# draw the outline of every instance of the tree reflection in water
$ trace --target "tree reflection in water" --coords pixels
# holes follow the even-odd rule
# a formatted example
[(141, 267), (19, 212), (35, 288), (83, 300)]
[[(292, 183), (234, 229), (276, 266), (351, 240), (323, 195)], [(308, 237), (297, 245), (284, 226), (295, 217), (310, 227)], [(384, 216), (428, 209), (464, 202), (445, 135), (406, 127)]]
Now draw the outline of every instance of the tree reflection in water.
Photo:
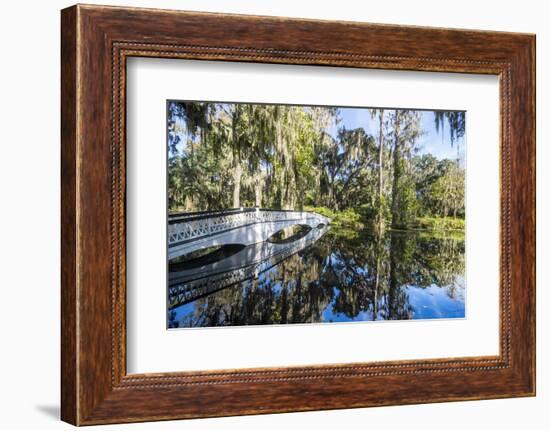
[(222, 290), (168, 311), (169, 328), (300, 323), (307, 323), (444, 318), (461, 318), (465, 316), (465, 266), (463, 238), (432, 236), (422, 232), (387, 232), (381, 239), (367, 233), (333, 228), (315, 243), (286, 259), (257, 278)]

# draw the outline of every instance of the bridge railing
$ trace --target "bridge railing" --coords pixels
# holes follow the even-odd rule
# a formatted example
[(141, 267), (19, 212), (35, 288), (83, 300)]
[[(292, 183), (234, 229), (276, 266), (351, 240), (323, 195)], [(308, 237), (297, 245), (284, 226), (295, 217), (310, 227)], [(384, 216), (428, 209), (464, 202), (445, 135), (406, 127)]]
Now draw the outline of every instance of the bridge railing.
[(302, 220), (310, 216), (323, 217), (316, 214), (307, 212), (295, 211), (266, 210), (258, 208), (248, 208), (244, 209), (236, 209), (171, 215), (169, 218), (168, 231), (168, 247), (181, 244), (234, 229), (258, 223), (285, 221)]
[(181, 222), (202, 219), (212, 217), (228, 215), (249, 212), (255, 212), (259, 211), (263, 213), (275, 212), (282, 213), (298, 213), (296, 212), (314, 214), (308, 211), (301, 211), (282, 209), (271, 209), (255, 207), (250, 207), (246, 208), (240, 207), (242, 208), (232, 208), (217, 210), (210, 210), (194, 212), (189, 212), (171, 213), (168, 217), (168, 223), (173, 224)]
[(261, 256), (254, 256), (255, 260), (249, 262), (244, 260), (237, 266), (198, 277), (195, 275), (187, 279), (180, 276), (175, 280), (170, 280), (168, 295), (169, 307), (170, 309), (195, 300), (201, 297), (235, 284), (249, 279), (256, 278), (262, 273), (275, 266), (292, 255), (314, 243), (325, 233), (328, 227), (318, 229), (314, 229), (304, 237), (290, 243), (282, 244), (265, 243), (261, 251)]
[(215, 216), (219, 216), (235, 214), (245, 212), (252, 212), (256, 211), (256, 208), (227, 208), (229, 209), (216, 210), (212, 210), (193, 212), (185, 212), (175, 213), (169, 214), (168, 219), (169, 224), (179, 223), (181, 222), (202, 219), (207, 218)]

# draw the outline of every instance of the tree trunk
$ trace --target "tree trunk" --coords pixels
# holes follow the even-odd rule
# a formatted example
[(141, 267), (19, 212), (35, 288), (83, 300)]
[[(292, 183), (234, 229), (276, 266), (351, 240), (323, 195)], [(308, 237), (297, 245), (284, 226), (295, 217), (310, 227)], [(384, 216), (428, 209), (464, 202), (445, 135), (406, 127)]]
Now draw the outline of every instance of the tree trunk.
[(233, 172), (234, 187), (233, 192), (233, 208), (240, 208), (240, 193), (242, 173), (242, 168), (240, 160), (237, 159)]
[(378, 295), (380, 280), (380, 254), (379, 256), (380, 251), (378, 249), (378, 252), (376, 264), (376, 275), (375, 288), (373, 302), (373, 314), (372, 319), (374, 322), (377, 318), (378, 307)]
[(284, 209), (285, 199), (285, 174), (282, 170), (279, 176), (279, 182), (278, 186), (279, 190), (278, 189), (279, 195), (279, 207), (280, 209)]
[(185, 211), (192, 211), (194, 208), (194, 206), (192, 198), (190, 196), (186, 196), (185, 198), (185, 202), (184, 207), (185, 207)]
[(334, 209), (333, 204), (333, 191), (332, 184), (328, 182), (327, 183), (328, 192), (327, 195), (327, 205), (330, 209)]
[(400, 149), (399, 136), (400, 122), (399, 113), (397, 110), (395, 114), (394, 129), (394, 140), (393, 163), (393, 174), (392, 197), (392, 203), (391, 207), (392, 217), (392, 226), (397, 227), (400, 223), (398, 199), (399, 189), (399, 182), (401, 175), (401, 165)]
[(304, 205), (304, 199), (305, 191), (303, 185), (300, 185), (300, 191), (298, 197), (298, 209), (299, 211), (303, 211)]
[(257, 207), (261, 207), (262, 195), (262, 186), (263, 186), (262, 182), (262, 178), (261, 174), (257, 174), (259, 175), (256, 175), (255, 189), (255, 206)]
[(237, 133), (237, 126), (239, 122), (240, 116), (240, 105), (236, 104), (232, 117), (232, 130), (231, 137), (232, 135), (233, 153), (233, 161), (234, 165), (233, 172), (233, 182), (234, 186), (233, 193), (233, 208), (240, 208), (240, 193), (242, 173), (241, 156), (240, 148), (237, 148), (238, 144)]
[(379, 164), (378, 199), (378, 228), (379, 234), (382, 234), (384, 227), (384, 223), (382, 210), (383, 188), (383, 122), (384, 110), (380, 110), (379, 115)]

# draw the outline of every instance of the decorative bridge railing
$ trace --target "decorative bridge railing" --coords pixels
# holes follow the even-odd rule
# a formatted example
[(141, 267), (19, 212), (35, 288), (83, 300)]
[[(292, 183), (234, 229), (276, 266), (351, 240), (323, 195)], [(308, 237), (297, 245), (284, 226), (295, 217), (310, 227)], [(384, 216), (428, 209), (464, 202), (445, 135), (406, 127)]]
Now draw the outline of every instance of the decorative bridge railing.
[(247, 247), (242, 251), (222, 261), (193, 270), (171, 274), (169, 282), (168, 297), (168, 304), (170, 309), (177, 307), (226, 288), (233, 286), (244, 281), (256, 278), (262, 273), (272, 268), (289, 257), (316, 242), (330, 228), (326, 225), (311, 230), (308, 234), (295, 241), (287, 243), (277, 243), (265, 242)]
[(168, 248), (173, 247), (240, 228), (260, 223), (287, 222), (295, 222), (299, 223), (307, 219), (313, 219), (318, 220), (318, 223), (328, 223), (329, 219), (314, 213), (299, 211), (274, 210), (255, 208), (248, 208), (246, 209), (233, 209), (218, 211), (210, 211), (191, 213), (173, 214), (169, 216), (168, 225)]
[(243, 208), (218, 211), (206, 211), (197, 213), (175, 214), (170, 215), (168, 219), (168, 255), (170, 259), (195, 250), (213, 245), (235, 242), (246, 245), (264, 241), (277, 230), (296, 224), (306, 224), (312, 227), (322, 224), (329, 224), (329, 219), (318, 214), (305, 211), (295, 211), (273, 210), (254, 208)]

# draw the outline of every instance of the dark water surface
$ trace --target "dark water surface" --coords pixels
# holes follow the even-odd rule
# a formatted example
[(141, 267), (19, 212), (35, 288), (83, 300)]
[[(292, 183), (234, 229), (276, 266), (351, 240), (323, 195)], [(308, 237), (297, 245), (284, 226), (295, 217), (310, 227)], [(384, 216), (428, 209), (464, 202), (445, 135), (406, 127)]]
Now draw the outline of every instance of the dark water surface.
[(445, 235), (426, 232), (390, 232), (378, 240), (368, 232), (349, 231), (332, 227), (312, 244), (271, 265), (265, 263), (257, 275), (251, 279), (228, 286), (187, 303), (173, 307), (168, 312), (168, 327), (175, 328), (277, 324), (449, 318), (465, 318), (465, 274), (464, 239), (459, 235)]

